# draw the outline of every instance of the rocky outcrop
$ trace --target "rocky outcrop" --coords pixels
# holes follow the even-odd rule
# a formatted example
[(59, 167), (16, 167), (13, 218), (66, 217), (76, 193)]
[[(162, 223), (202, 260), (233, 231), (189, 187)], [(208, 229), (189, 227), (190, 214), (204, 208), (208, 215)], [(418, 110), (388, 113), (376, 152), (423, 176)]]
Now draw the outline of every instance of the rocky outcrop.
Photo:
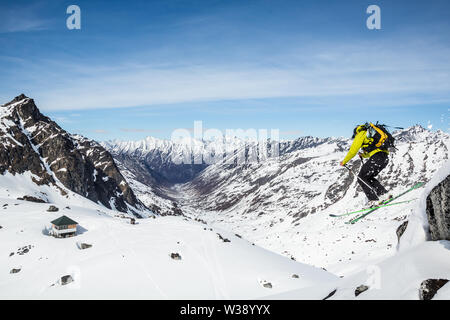
[(401, 237), (404, 233), (405, 232), (408, 225), (408, 221), (404, 221), (397, 229), (396, 232), (398, 240), (399, 243), (401, 238)]
[(427, 198), (426, 205), (426, 211), (428, 218), (430, 228), (431, 240), (450, 240), (450, 175), (435, 187), (431, 191)]
[(57, 123), (40, 113), (33, 100), (22, 94), (4, 105), (0, 106), (0, 175), (7, 171), (13, 174), (22, 173), (28, 171), (33, 174), (33, 181), (37, 184), (52, 184), (58, 187), (63, 195), (65, 194), (64, 187), (95, 202), (99, 202), (108, 208), (137, 214), (139, 210), (145, 209), (142, 203), (136, 199), (135, 195), (118, 169), (112, 157), (101, 145), (94, 141), (78, 135), (72, 135), (63, 130)]
[(31, 196), (29, 196), (25, 195), (25, 196), (17, 198), (17, 200), (21, 200), (26, 201), (38, 203), (44, 203), (48, 202), (44, 200), (43, 199)]
[(419, 289), (419, 296), (420, 300), (430, 300), (434, 297), (438, 290), (444, 286), (449, 280), (445, 279), (429, 279), (422, 282)]

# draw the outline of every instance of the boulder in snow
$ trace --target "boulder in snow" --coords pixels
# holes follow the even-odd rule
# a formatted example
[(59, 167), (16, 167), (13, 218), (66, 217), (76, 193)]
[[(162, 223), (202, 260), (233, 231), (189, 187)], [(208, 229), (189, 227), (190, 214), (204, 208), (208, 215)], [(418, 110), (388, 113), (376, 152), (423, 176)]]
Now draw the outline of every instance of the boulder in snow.
[(420, 300), (431, 300), (440, 288), (444, 286), (449, 280), (445, 279), (429, 279), (422, 282), (419, 289), (419, 294)]
[(78, 248), (81, 250), (87, 249), (92, 247), (92, 244), (82, 243), (77, 243)]
[(171, 258), (175, 260), (180, 260), (182, 259), (180, 254), (178, 253), (171, 253)]
[(12, 270), (11, 268), (10, 274), (12, 274), (19, 273), (21, 270), (21, 268), (13, 268)]
[(368, 290), (369, 288), (369, 287), (365, 285), (361, 285), (357, 287), (355, 291), (355, 297), (356, 297), (362, 293)]
[(51, 205), (47, 210), (49, 212), (55, 212), (60, 211), (58, 210), (60, 209), (55, 206)]
[(61, 285), (66, 285), (74, 281), (73, 277), (70, 275), (66, 275), (61, 277), (59, 282), (60, 282)]

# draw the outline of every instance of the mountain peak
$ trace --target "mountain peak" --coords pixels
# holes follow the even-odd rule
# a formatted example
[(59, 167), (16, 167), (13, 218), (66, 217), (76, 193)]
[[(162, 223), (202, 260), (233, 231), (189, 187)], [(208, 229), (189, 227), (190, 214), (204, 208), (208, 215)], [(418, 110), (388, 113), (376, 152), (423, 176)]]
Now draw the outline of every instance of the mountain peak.
[(16, 102), (29, 98), (24, 94), (23, 93), (21, 94), (20, 95), (15, 97), (15, 98), (11, 101)]
[(0, 106), (2, 107), (6, 107), (10, 106), (14, 104), (16, 104), (26, 99), (31, 99), (25, 95), (23, 93), (17, 96), (9, 102), (8, 102)]
[(0, 111), (0, 175), (7, 171), (13, 174), (31, 172), (35, 178), (33, 182), (37, 185), (52, 185), (60, 189), (63, 195), (65, 188), (108, 208), (141, 216), (139, 212), (146, 214), (147, 210), (136, 197), (124, 178), (119, 171), (111, 155), (102, 147), (98, 143), (80, 136), (72, 135), (64, 130), (55, 122), (41, 113), (32, 99), (21, 94), (5, 105)]

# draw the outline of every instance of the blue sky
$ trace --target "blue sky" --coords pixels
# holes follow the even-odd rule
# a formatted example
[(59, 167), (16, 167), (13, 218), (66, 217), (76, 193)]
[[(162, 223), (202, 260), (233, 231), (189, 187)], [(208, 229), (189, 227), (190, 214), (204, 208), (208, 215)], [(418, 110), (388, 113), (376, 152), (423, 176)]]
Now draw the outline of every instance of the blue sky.
[[(0, 1), (0, 102), (5, 102), (22, 93), (34, 98), (40, 109), (67, 130), (99, 140), (118, 139), (139, 139), (149, 135), (168, 139), (175, 128), (192, 128), (195, 120), (201, 120), (205, 128), (232, 129), (279, 129), (283, 140), (304, 135), (325, 136), (349, 136), (356, 123), (378, 120), (387, 124), (406, 127), (417, 124), (447, 131), (450, 103), (450, 2), (446, 0), (412, 1), (327, 1), (321, 0), (271, 1), (217, 0), (175, 1), (23, 1)], [(81, 9), (81, 30), (67, 30), (66, 25), (66, 7), (76, 3)], [(367, 30), (366, 25), (366, 9), (371, 3), (381, 7), (381, 30)]]

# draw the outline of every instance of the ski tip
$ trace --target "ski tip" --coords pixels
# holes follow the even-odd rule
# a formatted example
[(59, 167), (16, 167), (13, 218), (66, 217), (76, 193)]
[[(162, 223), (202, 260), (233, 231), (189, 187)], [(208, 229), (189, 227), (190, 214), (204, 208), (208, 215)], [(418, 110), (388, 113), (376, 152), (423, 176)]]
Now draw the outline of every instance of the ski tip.
[(337, 215), (333, 214), (329, 214), (330, 217), (339, 217)]

